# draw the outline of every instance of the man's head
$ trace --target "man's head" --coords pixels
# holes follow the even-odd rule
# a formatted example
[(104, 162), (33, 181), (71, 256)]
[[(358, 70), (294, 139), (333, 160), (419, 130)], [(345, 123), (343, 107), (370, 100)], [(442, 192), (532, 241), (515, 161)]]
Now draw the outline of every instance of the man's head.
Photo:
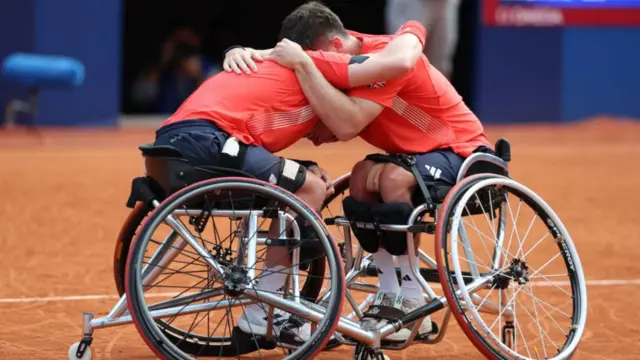
[(286, 38), (299, 44), (306, 50), (319, 50), (346, 53), (353, 52), (349, 45), (350, 38), (339, 17), (323, 4), (317, 1), (312, 1), (300, 6), (284, 19), (279, 36), (279, 40)]

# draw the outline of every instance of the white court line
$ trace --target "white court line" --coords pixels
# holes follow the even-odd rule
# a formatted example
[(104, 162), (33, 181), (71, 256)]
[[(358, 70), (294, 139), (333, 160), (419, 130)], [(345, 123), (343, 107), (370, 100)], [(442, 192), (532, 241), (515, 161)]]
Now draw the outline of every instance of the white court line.
[[(114, 295), (74, 295), (72, 296), (53, 296), (49, 297), (13, 298), (0, 298), (0, 303), (18, 303), (41, 302), (57, 302), (74, 301), (97, 300), (116, 300), (120, 299), (120, 296)], [(172, 297), (180, 293), (168, 292), (160, 293), (148, 294), (144, 296), (147, 298), (168, 297)], [(189, 295), (187, 293), (183, 295)]]
[[(615, 280), (590, 280), (586, 281), (587, 286), (605, 286), (636, 285), (640, 285), (640, 279), (619, 280)], [(531, 285), (538, 287), (549, 287), (557, 285), (558, 286), (569, 286), (571, 282), (567, 281), (556, 281), (550, 282), (547, 281), (543, 282), (532, 282)]]
[[(43, 302), (58, 302), (75, 301), (98, 300), (117, 300), (121, 297), (114, 295), (76, 295), (72, 296), (54, 296), (48, 297), (0, 298), (0, 304), (5, 303), (20, 303)], [(640, 285), (640, 279), (635, 279), (619, 280), (611, 279), (609, 280), (589, 280), (586, 282), (587, 286), (629, 286)], [(538, 281), (530, 283), (532, 286), (541, 287), (562, 286), (566, 286), (570, 285), (569, 281), (562, 281), (544, 282)], [(146, 298), (167, 297), (171, 297), (177, 295), (177, 293), (164, 292), (166, 293), (157, 293), (145, 295)]]

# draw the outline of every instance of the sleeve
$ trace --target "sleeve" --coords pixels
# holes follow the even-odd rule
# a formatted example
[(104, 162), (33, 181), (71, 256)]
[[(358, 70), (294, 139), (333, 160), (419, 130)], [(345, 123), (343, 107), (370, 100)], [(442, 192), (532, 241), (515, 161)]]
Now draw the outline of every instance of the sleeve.
[(417, 21), (413, 20), (405, 23), (398, 29), (394, 35), (398, 36), (403, 34), (410, 33), (416, 35), (419, 39), (423, 48), (425, 45), (426, 37), (427, 33), (425, 27)]
[(384, 82), (377, 82), (369, 85), (363, 86), (351, 90), (346, 94), (351, 97), (355, 97), (375, 102), (385, 107), (392, 107), (393, 99), (404, 86), (413, 72), (412, 71), (401, 77)]
[(308, 51), (306, 52), (314, 62), (316, 66), (326, 79), (334, 86), (339, 89), (344, 90), (349, 88), (349, 74), (348, 67), (351, 57), (350, 55), (329, 52), (313, 51)]

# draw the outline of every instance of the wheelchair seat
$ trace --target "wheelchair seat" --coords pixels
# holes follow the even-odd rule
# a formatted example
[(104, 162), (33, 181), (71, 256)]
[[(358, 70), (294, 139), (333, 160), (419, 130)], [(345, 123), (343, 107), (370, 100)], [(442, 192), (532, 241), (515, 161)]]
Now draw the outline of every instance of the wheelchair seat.
[(161, 157), (182, 158), (182, 154), (178, 149), (172, 146), (166, 145), (143, 144), (138, 147), (144, 157)]
[[(145, 144), (138, 147), (145, 160), (146, 177), (152, 179), (150, 186), (155, 194), (162, 200), (185, 187), (206, 180), (224, 177), (234, 177), (255, 178), (254, 176), (239, 170), (211, 165), (194, 165), (185, 160), (180, 151), (173, 146)], [(237, 209), (259, 206), (262, 202), (253, 195), (243, 194), (239, 192), (233, 194), (234, 199), (230, 199), (229, 194), (217, 194), (216, 198), (225, 200), (216, 200), (216, 208)], [(192, 204), (197, 207), (203, 204)]]
[(463, 163), (458, 173), (457, 182), (461, 181), (464, 178), (472, 175), (488, 173), (503, 176), (509, 176), (508, 169), (508, 164), (511, 160), (511, 148), (509, 143), (506, 139), (502, 138), (495, 143), (495, 153), (491, 151), (478, 151), (469, 156)]
[(160, 185), (167, 194), (171, 194), (185, 187), (204, 180), (226, 176), (254, 178), (254, 176), (238, 170), (210, 165), (198, 166), (194, 166), (184, 159), (180, 151), (174, 147), (165, 145), (160, 145), (147, 144), (138, 146), (145, 160), (145, 168), (148, 176), (154, 179)]

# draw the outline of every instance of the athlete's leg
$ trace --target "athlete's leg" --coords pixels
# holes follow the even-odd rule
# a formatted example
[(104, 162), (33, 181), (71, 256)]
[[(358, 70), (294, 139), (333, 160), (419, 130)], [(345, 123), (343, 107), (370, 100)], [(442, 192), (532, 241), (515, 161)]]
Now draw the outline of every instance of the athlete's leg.
[[(378, 272), (378, 284), (380, 292), (373, 303), (374, 306), (382, 306), (393, 307), (400, 289), (397, 278), (393, 256), (386, 251), (383, 247), (379, 246), (379, 237), (374, 230), (355, 229), (354, 233), (365, 250), (371, 253)], [(356, 164), (352, 170), (350, 181), (350, 194), (358, 203), (358, 211), (365, 211), (364, 217), (371, 216), (371, 207), (381, 203), (379, 191), (379, 178), (384, 164), (378, 163), (368, 160), (362, 160)], [(386, 320), (365, 317), (360, 324), (364, 329), (372, 329), (380, 327), (386, 324)], [(348, 210), (345, 201), (345, 215)]]
[[(241, 170), (261, 180), (276, 184), (293, 193), (315, 210), (319, 211), (326, 196), (326, 187), (322, 179), (307, 170), (297, 162), (279, 157), (261, 147), (251, 145), (247, 150)], [(285, 247), (274, 247), (267, 248), (265, 263), (267, 268), (290, 265), (289, 249)], [(271, 285), (276, 288), (267, 290), (274, 290), (280, 288), (284, 283), (284, 276), (280, 284), (280, 277), (274, 273), (273, 277), (279, 280), (275, 283), (271, 284), (270, 276), (263, 277), (259, 283)], [(270, 231), (269, 236), (278, 237), (283, 229), (277, 229), (275, 222)]]
[(367, 184), (372, 182), (369, 178), (374, 177), (371, 173), (374, 168), (379, 172), (378, 164), (369, 160), (362, 160), (355, 164), (351, 172), (349, 187), (350, 195), (351, 197), (360, 202), (371, 205), (378, 204), (381, 200), (379, 195), (379, 191), (372, 191), (368, 189)]
[[(416, 165), (423, 180), (428, 189), (441, 185), (455, 185), (457, 173), (461, 166), (463, 159), (449, 150), (442, 150), (416, 156)], [(385, 164), (380, 180), (380, 193), (385, 203), (407, 203), (416, 206), (421, 205), (412, 199), (421, 198), (415, 195), (419, 190), (417, 186), (417, 181), (411, 172), (394, 164)], [(424, 304), (423, 291), (411, 269), (411, 262), (415, 268), (419, 266), (419, 258), (416, 251), (419, 247), (420, 237), (416, 235), (415, 240), (416, 257), (411, 258), (405, 253), (397, 256), (397, 261), (400, 268), (402, 282), (400, 292), (403, 299), (402, 310), (406, 313), (411, 311)], [(403, 329), (387, 339), (394, 341), (405, 341), (411, 332)], [(432, 330), (430, 319), (426, 319), (423, 323), (420, 330), (421, 335)]]
[(416, 180), (412, 173), (397, 165), (392, 163), (386, 163), (383, 167), (380, 176), (380, 185), (379, 189), (383, 202), (387, 203), (396, 202), (404, 202), (413, 205), (411, 200), (413, 192), (417, 185)]
[[(326, 194), (326, 186), (320, 178), (309, 172), (297, 162), (279, 157), (261, 147), (255, 146), (249, 146), (241, 170), (261, 180), (275, 184), (293, 193), (315, 210), (320, 210)], [(263, 266), (256, 289), (265, 292), (282, 294), (291, 262), (290, 251), (289, 247), (269, 246), (266, 252)], [(238, 323), (242, 331), (249, 332), (249, 328), (258, 329), (264, 329), (266, 322), (266, 313), (261, 303), (247, 306), (243, 316)], [(280, 232), (286, 230), (278, 228), (278, 222), (273, 221), (269, 230), (268, 237), (276, 238), (280, 236)], [(304, 224), (298, 223), (302, 234), (304, 232)]]
[[(370, 205), (374, 205), (380, 203), (380, 177), (385, 165), (368, 160), (362, 160), (355, 165), (351, 173), (350, 186), (350, 195), (360, 202)], [(397, 279), (393, 257), (384, 247), (378, 247), (376, 251), (371, 251), (374, 262), (377, 267), (380, 292), (397, 294), (400, 288)], [(368, 231), (373, 235), (376, 234), (372, 231)]]

